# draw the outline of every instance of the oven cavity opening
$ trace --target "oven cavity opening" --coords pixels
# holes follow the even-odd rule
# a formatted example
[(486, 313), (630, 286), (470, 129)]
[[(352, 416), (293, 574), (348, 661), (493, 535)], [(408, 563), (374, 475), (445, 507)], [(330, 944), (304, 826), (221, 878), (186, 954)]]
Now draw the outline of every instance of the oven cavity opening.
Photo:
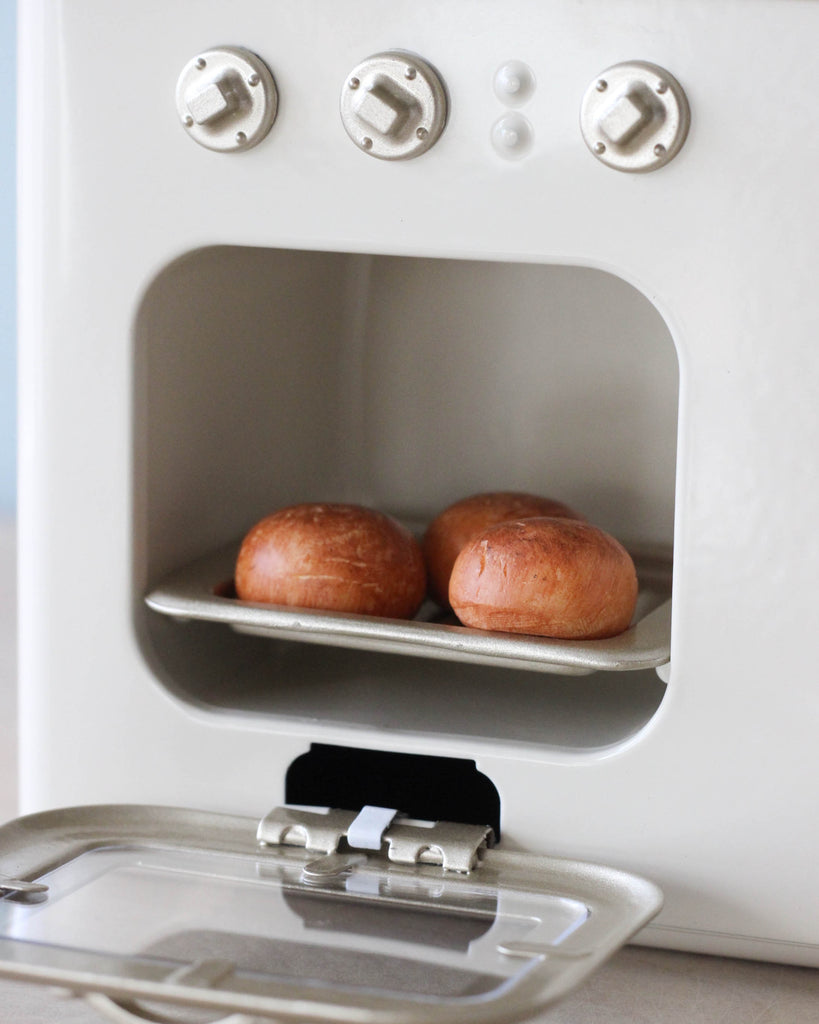
[(309, 751), (292, 762), (287, 771), (285, 781), (285, 802), (289, 805), (301, 805), (357, 811), (367, 805), (395, 808), (407, 817), (426, 821), (442, 821), (491, 826), (498, 840), (500, 836), (500, 796), (489, 778), (478, 771), (474, 761), (456, 758), (379, 751), (313, 743)]
[[(348, 502), (382, 510), (420, 531), (442, 510), (462, 497), (484, 491), (525, 491), (562, 501), (622, 542), (643, 561), (648, 602), (638, 614), (651, 616), (671, 592), (671, 552), (675, 503), (678, 367), (672, 336), (656, 308), (638, 290), (611, 274), (587, 268), (541, 264), (218, 246), (189, 253), (164, 269), (146, 290), (134, 324), (134, 604), (137, 636), (153, 677), (164, 689), (199, 709), (253, 716), (262, 722), (319, 723), (332, 743), (352, 729), (444, 737), (484, 743), (581, 752), (610, 747), (635, 736), (654, 716), (666, 692), (652, 661), (638, 665), (607, 659), (573, 667), (521, 659), (522, 642), (507, 649), (489, 633), (491, 650), (445, 635), (433, 621), (409, 622), (412, 638), (381, 628), (336, 642), (337, 622), (308, 631), (285, 616), (273, 629), (221, 617), (230, 600), (231, 559), (252, 524), (282, 507), (302, 502)], [(216, 619), (146, 607), (144, 598), (180, 571), (190, 592), (193, 566), (209, 570), (192, 602), (218, 604)]]

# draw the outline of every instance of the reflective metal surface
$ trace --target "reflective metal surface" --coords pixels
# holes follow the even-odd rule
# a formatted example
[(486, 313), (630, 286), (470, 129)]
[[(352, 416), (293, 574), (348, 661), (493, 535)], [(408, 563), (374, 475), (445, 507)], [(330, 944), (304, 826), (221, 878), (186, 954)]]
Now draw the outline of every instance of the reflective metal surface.
[(621, 871), (570, 861), (488, 849), (477, 869), (468, 876), (433, 866), (394, 864), (382, 852), (361, 854), (330, 874), (304, 872), (316, 855), (298, 847), (261, 848), (255, 841), (256, 820), (161, 807), (97, 806), (64, 809), (30, 816), (0, 827), (0, 871), (19, 871), (50, 886), (47, 900), (36, 907), (0, 899), (0, 976), (57, 985), (79, 993), (100, 993), (116, 1002), (99, 1006), (113, 1013), (117, 1004), (133, 1014), (146, 1001), (296, 1022), (332, 1021), (336, 1024), (454, 1024), (466, 1019), (487, 1024), (528, 1017), (579, 983), (657, 912), (663, 899), (654, 885)]
[(447, 119), (447, 99), (443, 84), (436, 71), (426, 62), (415, 55), (401, 51), (390, 51), (371, 56), (355, 67), (348, 76), (342, 89), (340, 104), (342, 123), (353, 142), (369, 155), (388, 160), (399, 160), (418, 156), (430, 149), (441, 135)]
[(678, 81), (668, 72), (656, 65), (634, 60), (609, 67), (589, 86), (583, 100), (581, 111), (581, 128), (585, 142), (595, 157), (608, 166), (621, 171), (644, 172), (658, 169), (673, 159), (683, 145), (689, 129), (690, 115), (687, 99)]
[(184, 127), (193, 140), (209, 149), (221, 152), (232, 152), (250, 149), (264, 139), (276, 118), (278, 98), (275, 82), (269, 68), (258, 56), (243, 48), (226, 46), (200, 53), (187, 64), (179, 77), (176, 93), (177, 111)]
[(574, 641), (484, 631), (456, 625), (454, 617), (443, 618), (440, 609), (427, 602), (415, 620), (400, 620), (242, 602), (230, 595), (236, 548), (231, 547), (178, 570), (147, 595), (146, 602), (155, 611), (172, 617), (225, 623), (238, 631), (277, 638), (422, 657), (567, 674), (583, 674), (598, 670), (625, 671), (656, 667), (667, 663), (670, 657), (671, 583), (670, 561), (654, 556), (634, 556), (641, 587), (634, 624), (621, 635), (606, 640)]

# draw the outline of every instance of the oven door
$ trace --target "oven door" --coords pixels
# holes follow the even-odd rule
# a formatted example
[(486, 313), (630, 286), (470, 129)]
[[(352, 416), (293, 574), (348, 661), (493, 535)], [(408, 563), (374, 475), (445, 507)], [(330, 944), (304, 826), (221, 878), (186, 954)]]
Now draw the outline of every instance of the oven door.
[(251, 819), (158, 807), (100, 806), (51, 811), (19, 819), (0, 828), (0, 975), (58, 985), (84, 994), (113, 1019), (173, 1020), (194, 1008), (220, 1017), (380, 1024), (510, 1020), (530, 1016), (574, 987), (658, 912), (662, 896), (652, 884), (614, 869), (496, 849), (480, 850), (467, 871), (429, 862), (461, 827), (415, 823), (395, 829), (414, 850), (407, 858), (387, 839), (373, 850), (354, 848), (341, 833), (328, 846), (311, 842), (311, 828), (290, 822), (284, 846), (271, 838), (270, 815), (260, 825)]

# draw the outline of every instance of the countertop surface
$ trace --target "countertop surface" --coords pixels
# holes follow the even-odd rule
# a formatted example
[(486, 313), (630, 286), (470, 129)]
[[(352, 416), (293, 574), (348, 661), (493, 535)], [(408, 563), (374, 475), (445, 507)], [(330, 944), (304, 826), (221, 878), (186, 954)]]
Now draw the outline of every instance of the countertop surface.
[[(537, 1019), (544, 1024), (753, 1024), (819, 1024), (819, 970), (654, 950), (633, 945), (621, 951), (584, 986)], [(0, 821), (6, 821), (16, 814), (16, 755), (14, 531), (12, 522), (0, 522), (0, 696), (4, 710), (0, 718)], [(85, 1001), (56, 989), (0, 980), (0, 1024), (52, 1024), (98, 1024), (103, 1018)]]

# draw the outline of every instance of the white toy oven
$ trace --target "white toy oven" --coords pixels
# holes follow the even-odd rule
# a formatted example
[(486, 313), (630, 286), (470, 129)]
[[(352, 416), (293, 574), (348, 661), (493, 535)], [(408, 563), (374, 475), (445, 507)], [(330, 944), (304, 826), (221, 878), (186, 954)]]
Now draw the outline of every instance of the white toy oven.
[[(21, 5), (21, 414), (20, 553), (22, 809), (125, 802), (262, 816), (274, 803), (401, 806), (415, 817), (494, 818), (505, 848), (600, 862), (641, 873), (663, 889), (666, 907), (639, 942), (806, 964), (819, 964), (816, 882), (819, 688), (816, 684), (819, 472), (817, 119), (819, 4), (802, 0), (570, 0), (486, 2), (145, 2), (126, 9), (96, 0), (39, 0)], [(298, 500), (357, 501), (421, 524), (460, 496), (499, 488), (541, 492), (574, 505), (636, 552), (650, 592), (648, 655), (539, 655), (492, 641), (462, 650), (446, 631), (308, 630), (300, 620), (234, 623), (225, 609), (230, 547), (262, 515)], [(144, 599), (171, 580), (184, 605), (156, 611)]]

